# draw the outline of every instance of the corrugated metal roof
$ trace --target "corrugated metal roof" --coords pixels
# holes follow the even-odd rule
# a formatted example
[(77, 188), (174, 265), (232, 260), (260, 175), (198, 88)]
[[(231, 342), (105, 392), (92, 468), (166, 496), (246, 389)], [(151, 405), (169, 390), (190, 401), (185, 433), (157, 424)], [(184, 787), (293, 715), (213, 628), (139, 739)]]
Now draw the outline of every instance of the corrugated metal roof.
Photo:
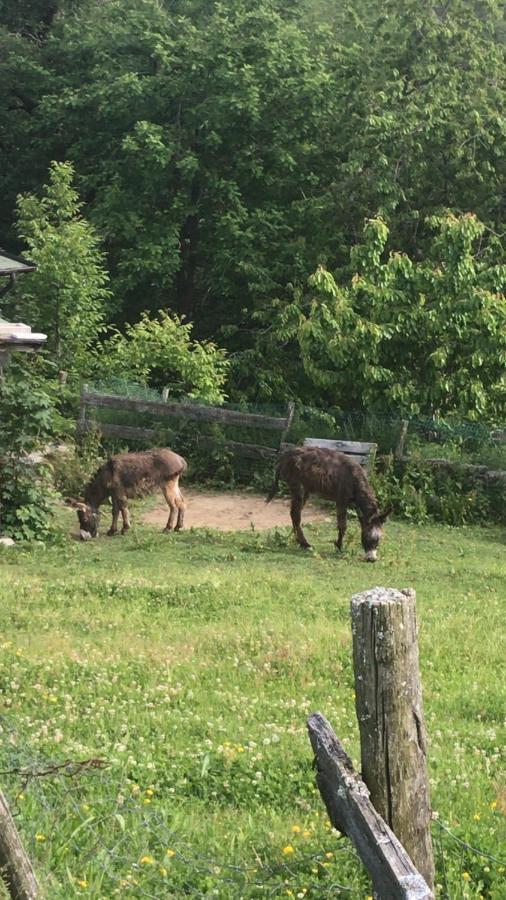
[(34, 263), (26, 259), (12, 255), (0, 250), (0, 275), (5, 275), (16, 274), (20, 272), (25, 272), (34, 270), (36, 267)]

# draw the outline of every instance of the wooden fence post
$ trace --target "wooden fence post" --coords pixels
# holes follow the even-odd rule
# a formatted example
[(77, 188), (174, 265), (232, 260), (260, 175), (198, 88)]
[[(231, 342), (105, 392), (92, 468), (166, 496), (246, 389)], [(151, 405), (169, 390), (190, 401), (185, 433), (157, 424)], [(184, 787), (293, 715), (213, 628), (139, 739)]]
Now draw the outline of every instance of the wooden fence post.
[(280, 438), (280, 442), (279, 446), (281, 451), (282, 446), (286, 439), (290, 430), (293, 421), (295, 410), (295, 404), (293, 401), (289, 401), (287, 408), (287, 413), (285, 423)]
[(80, 407), (78, 425), (78, 431), (83, 434), (86, 429), (86, 404), (87, 406), (86, 396), (88, 392), (88, 385), (83, 383), (81, 390)]
[(419, 670), (415, 601), (416, 593), (412, 589), (398, 590), (377, 587), (351, 597), (351, 606), (356, 702), (356, 709), (360, 732), (362, 776), (369, 789), (372, 803), (393, 831), (430, 887), (434, 886), (434, 862), (430, 828), (431, 815), (426, 757), (426, 741)]
[(6, 800), (1, 790), (0, 793), (0, 875), (12, 900), (35, 900), (39, 895), (39, 888), (30, 861), (22, 844)]
[(405, 445), (409, 424), (409, 420), (402, 420), (400, 430), (398, 435), (395, 449), (394, 454), (394, 458), (397, 460), (401, 460), (403, 456), (404, 452)]

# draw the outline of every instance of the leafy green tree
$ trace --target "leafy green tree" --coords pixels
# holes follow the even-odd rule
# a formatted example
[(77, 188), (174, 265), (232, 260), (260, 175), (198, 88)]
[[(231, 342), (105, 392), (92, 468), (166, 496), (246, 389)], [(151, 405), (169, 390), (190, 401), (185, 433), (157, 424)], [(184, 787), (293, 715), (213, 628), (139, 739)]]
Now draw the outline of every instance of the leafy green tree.
[(18, 230), (27, 247), (27, 254), (37, 265), (37, 270), (20, 284), (15, 296), (16, 313), (33, 327), (47, 332), (48, 338), (47, 347), (58, 368), (74, 373), (85, 374), (90, 365), (90, 352), (103, 328), (105, 304), (110, 294), (107, 288), (108, 278), (97, 238), (92, 227), (80, 214), (82, 206), (73, 185), (73, 167), (68, 163), (53, 163), (50, 172), (50, 179), (41, 199), (33, 195), (19, 196), (18, 201)]
[[(148, 0), (111, 0), (107, 3), (61, 1), (41, 39), (35, 40), (21, 27), (16, 5), (8, 3), (0, 32), (0, 146), (5, 164), (0, 175), (0, 216), (8, 237), (16, 192), (41, 188), (50, 159), (71, 159), (76, 167), (87, 216), (104, 238), (115, 299), (108, 312), (108, 321), (138, 321), (141, 312), (169, 308), (195, 322), (196, 337), (210, 336), (233, 351), (232, 390), (266, 398), (294, 384), (293, 371), (283, 371), (278, 356), (258, 359), (258, 313), (274, 295), (287, 302), (319, 262), (342, 269), (337, 281), (342, 282), (365, 219), (380, 213), (388, 221), (394, 245), (415, 261), (426, 258), (433, 239), (428, 220), (450, 208), (456, 216), (471, 211), (496, 234), (502, 233), (504, 33), (500, 0), (448, 0), (446, 4), (408, 0), (284, 3), (279, 0), (233, 0), (215, 3)], [(296, 385), (308, 398), (315, 385), (303, 374)], [(31, 10), (40, 18), (38, 1)]]
[(153, 310), (168, 306), (202, 323), (199, 329), (216, 332), (216, 319), (241, 321), (241, 305), (250, 306), (256, 292), (267, 295), (282, 284), (296, 253), (302, 264), (305, 205), (311, 204), (314, 159), (318, 153), (316, 137), (324, 130), (331, 111), (332, 89), (326, 69), (324, 46), (317, 50), (292, 15), (268, 0), (254, 4), (241, 0), (192, 10), (178, 2), (170, 9), (154, 0), (112, 0), (107, 4), (91, 4), (76, 21), (68, 17), (55, 35), (51, 56), (58, 90), (45, 95), (39, 108), (45, 119), (41, 144), (51, 153), (64, 134), (66, 155), (75, 161), (93, 219), (106, 239), (117, 294), (126, 299), (128, 319), (138, 318), (138, 307)]
[(506, 300), (502, 291), (506, 274), (506, 266), (494, 264), (495, 246), (475, 246), (484, 237), (484, 225), (472, 214), (457, 217), (449, 212), (428, 223), (437, 231), (426, 259), (414, 262), (404, 253), (392, 252), (384, 259), (389, 230), (382, 218), (367, 221), (362, 242), (351, 253), (351, 269), (354, 273), (348, 285), (340, 286), (331, 273), (321, 266), (309, 280), (310, 292), (297, 291), (291, 304), (277, 304), (278, 318), (269, 335), (270, 342), (296, 343), (307, 378), (334, 404), (342, 408), (397, 410), (435, 415), (455, 414), (472, 419), (503, 420), (506, 410)]
[(224, 385), (228, 368), (225, 352), (211, 342), (194, 341), (191, 337), (192, 327), (191, 323), (184, 323), (176, 316), (160, 310), (157, 318), (151, 318), (144, 313), (138, 323), (126, 326), (125, 333), (115, 332), (104, 344), (97, 361), (97, 370), (101, 378), (113, 376), (168, 387), (174, 396), (190, 396), (217, 403), (224, 401)]

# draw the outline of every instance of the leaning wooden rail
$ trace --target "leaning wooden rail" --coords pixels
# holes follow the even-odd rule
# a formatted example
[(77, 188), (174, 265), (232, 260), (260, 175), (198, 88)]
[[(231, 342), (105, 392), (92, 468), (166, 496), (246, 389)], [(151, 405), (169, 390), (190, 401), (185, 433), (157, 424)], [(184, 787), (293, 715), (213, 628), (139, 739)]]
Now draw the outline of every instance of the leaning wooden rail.
[(351, 762), (328, 722), (320, 713), (315, 713), (308, 718), (308, 731), (315, 757), (318, 786), (333, 826), (351, 839), (361, 859), (371, 876), (376, 896), (382, 900), (433, 900), (434, 896), (422, 875), (418, 872), (405, 849), (381, 816), (376, 811), (369, 798), (369, 790), (355, 771)]

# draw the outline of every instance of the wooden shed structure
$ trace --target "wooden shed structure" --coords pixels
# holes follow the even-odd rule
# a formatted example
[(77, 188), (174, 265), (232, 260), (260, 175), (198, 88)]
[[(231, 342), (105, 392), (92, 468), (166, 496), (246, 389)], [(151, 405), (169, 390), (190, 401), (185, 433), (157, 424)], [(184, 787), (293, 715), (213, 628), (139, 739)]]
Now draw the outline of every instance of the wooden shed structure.
[[(9, 363), (10, 352), (15, 351), (31, 352), (40, 348), (46, 341), (48, 337), (44, 334), (32, 332), (31, 327), (23, 323), (7, 321), (0, 316), (0, 369)], [(12, 255), (0, 249), (0, 298), (15, 284), (17, 276), (21, 273), (34, 271), (36, 267), (34, 263), (20, 257)]]

